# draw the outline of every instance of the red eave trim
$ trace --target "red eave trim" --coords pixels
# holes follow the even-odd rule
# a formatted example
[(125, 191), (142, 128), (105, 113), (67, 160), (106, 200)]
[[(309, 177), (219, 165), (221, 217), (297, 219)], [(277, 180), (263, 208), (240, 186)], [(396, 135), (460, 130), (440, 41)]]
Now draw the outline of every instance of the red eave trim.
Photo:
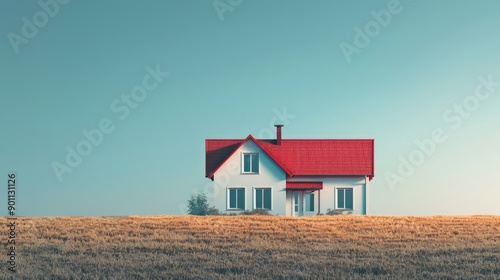
[(300, 181), (288, 182), (287, 180), (286, 185), (286, 189), (291, 190), (318, 190), (323, 189), (323, 182), (321, 181), (314, 182), (312, 181)]
[[(269, 156), (288, 176), (292, 177), (293, 175), (290, 170), (287, 169), (282, 163), (278, 161), (274, 155), (268, 150), (260, 144), (258, 140), (256, 139), (250, 134), (247, 138), (245, 138), (231, 154), (216, 168), (207, 176), (205, 177), (212, 179), (213, 181), (213, 177), (215, 173), (240, 147), (249, 140), (251, 140)], [(208, 150), (206, 150), (205, 155), (207, 151)]]

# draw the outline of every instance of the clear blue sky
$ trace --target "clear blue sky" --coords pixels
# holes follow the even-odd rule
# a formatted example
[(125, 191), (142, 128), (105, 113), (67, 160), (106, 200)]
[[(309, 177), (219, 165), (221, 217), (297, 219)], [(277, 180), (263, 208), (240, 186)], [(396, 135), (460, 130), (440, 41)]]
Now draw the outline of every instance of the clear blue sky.
[[(44, 8), (35, 1), (0, 1), (0, 125), (0, 173), (3, 178), (0, 205), (3, 215), (7, 214), (7, 173), (14, 171), (18, 176), (18, 215), (101, 215), (180, 214), (179, 208), (196, 189), (203, 190), (211, 181), (204, 177), (204, 139), (209, 138), (245, 138), (250, 132), (258, 138), (283, 108), (296, 117), (288, 119), (283, 131), (284, 138), (374, 138), (376, 142), (376, 176), (371, 184), (370, 209), (375, 215), (500, 214), (500, 182), (497, 175), (500, 161), (500, 22), (498, 1), (401, 1), (399, 5), (390, 1), (284, 1), (245, 0), (233, 7), (218, 3), (219, 14), (211, 1), (70, 1), (66, 4), (43, 0), (51, 4)], [(54, 162), (66, 164), (67, 146), (76, 149), (79, 142), (86, 139), (81, 130), (95, 130), (103, 120), (113, 127), (81, 162), (59, 180), (53, 167)], [(121, 98), (142, 84), (151, 71), (169, 72), (146, 82), (157, 86), (131, 108)], [(415, 141), (430, 137), (435, 129), (441, 129), (440, 143), (428, 155), (418, 151)], [(413, 172), (398, 171), (402, 163), (400, 156), (417, 164)], [(345, 45), (356, 52), (345, 55)]]

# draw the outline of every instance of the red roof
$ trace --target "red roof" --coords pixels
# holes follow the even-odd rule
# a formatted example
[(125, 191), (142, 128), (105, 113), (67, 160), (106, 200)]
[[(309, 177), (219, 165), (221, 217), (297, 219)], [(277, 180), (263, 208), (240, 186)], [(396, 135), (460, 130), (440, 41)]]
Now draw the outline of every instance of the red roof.
[(291, 177), (299, 175), (315, 175), (356, 176), (374, 176), (374, 139), (283, 139), (281, 145), (277, 145), (275, 140), (263, 140), (255, 139), (251, 134), (245, 139), (206, 139), (206, 177), (211, 178), (220, 166), (242, 145), (247, 141), (252, 140), (281, 168)]
[(235, 150), (240, 147), (243, 142), (242, 140), (206, 140), (206, 177), (210, 177), (208, 175), (216, 170)]
[(323, 189), (323, 182), (288, 182), (287, 180), (286, 185), (286, 189), (306, 190), (317, 189), (315, 190)]

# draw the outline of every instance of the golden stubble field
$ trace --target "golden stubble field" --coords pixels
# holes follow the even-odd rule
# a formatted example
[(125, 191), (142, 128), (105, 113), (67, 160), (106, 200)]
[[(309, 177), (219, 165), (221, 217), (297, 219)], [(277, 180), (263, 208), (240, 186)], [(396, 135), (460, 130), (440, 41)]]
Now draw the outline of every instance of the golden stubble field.
[[(486, 279), (500, 278), (500, 216), (419, 217), (335, 216), (323, 216), (303, 218), (291, 218), (268, 216), (218, 216), (204, 217), (182, 216), (132, 216), (128, 217), (71, 217), (31, 218), (25, 217), (17, 219), (17, 255), (18, 271), (13, 279), (263, 279)], [(2, 261), (1, 279), (10, 279), (12, 273), (7, 271), (6, 262)], [(5, 253), (7, 230), (1, 230)], [(7, 225), (7, 218), (1, 218), (2, 224)]]

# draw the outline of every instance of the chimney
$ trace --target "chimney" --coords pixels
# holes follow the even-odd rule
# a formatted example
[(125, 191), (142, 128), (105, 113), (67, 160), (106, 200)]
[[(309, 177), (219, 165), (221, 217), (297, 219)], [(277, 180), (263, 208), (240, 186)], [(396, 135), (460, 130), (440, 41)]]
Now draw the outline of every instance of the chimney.
[(276, 143), (277, 145), (281, 145), (282, 143), (282, 127), (285, 125), (277, 124), (275, 125), (277, 133), (276, 138)]

